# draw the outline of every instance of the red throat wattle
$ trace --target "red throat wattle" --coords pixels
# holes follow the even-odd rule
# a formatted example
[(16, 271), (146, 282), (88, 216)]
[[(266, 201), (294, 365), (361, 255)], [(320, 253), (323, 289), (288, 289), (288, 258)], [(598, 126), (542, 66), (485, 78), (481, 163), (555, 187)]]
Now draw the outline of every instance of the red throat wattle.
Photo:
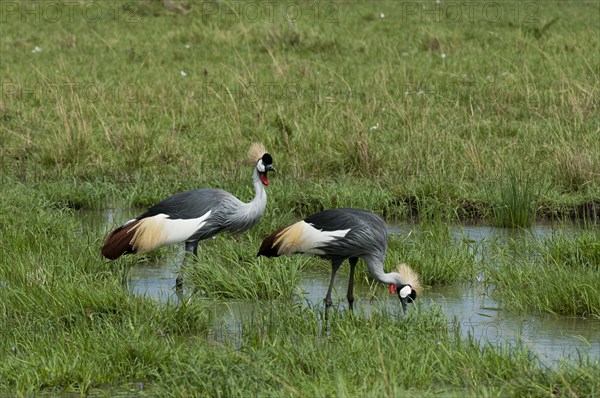
[(391, 294), (395, 294), (396, 292), (396, 288), (394, 284), (391, 284), (389, 287), (389, 293)]
[(260, 173), (260, 179), (263, 184), (263, 185), (268, 186), (269, 182), (265, 173)]

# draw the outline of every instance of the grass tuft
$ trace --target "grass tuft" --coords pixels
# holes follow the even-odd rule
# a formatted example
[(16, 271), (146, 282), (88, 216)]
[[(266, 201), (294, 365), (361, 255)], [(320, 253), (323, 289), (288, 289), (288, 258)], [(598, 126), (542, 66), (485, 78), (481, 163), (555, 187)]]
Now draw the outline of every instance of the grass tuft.
[(251, 242), (247, 242), (247, 235), (236, 240), (229, 237), (218, 237), (219, 248), (211, 247), (213, 242), (203, 245), (206, 250), (200, 248), (198, 261), (194, 262), (192, 266), (188, 267), (186, 272), (194, 289), (209, 297), (220, 298), (230, 298), (254, 300), (282, 299), (290, 299), (297, 293), (302, 277), (302, 273), (307, 260), (300, 257), (285, 257), (272, 261), (263, 257), (257, 258), (255, 253), (259, 243), (252, 235)]
[(501, 176), (498, 189), (495, 196), (491, 199), (492, 203), (492, 215), (494, 224), (499, 227), (522, 228), (531, 226), (536, 218), (536, 211), (542, 191), (541, 185), (534, 179), (530, 173), (518, 169), (510, 168)]

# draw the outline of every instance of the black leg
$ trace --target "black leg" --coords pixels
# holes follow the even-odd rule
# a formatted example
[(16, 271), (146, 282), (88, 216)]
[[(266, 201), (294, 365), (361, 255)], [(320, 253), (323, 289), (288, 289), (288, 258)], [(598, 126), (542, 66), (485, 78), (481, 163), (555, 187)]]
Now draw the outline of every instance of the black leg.
[(183, 275), (188, 259), (192, 256), (197, 257), (197, 249), (199, 241), (193, 242), (185, 242), (185, 250), (186, 250), (180, 271), (176, 279), (176, 283), (175, 288), (177, 294), (182, 294), (183, 290)]
[(332, 304), (331, 294), (332, 292), (335, 276), (337, 271), (342, 263), (343, 263), (344, 259), (340, 260), (333, 260), (332, 263), (332, 271), (329, 285), (325, 300), (326, 312), (326, 317), (329, 308)]
[(356, 267), (358, 260), (358, 258), (351, 258), (349, 259), (350, 265), (350, 270), (349, 281), (348, 285), (347, 298), (349, 305), (350, 310), (352, 311), (353, 309), (354, 295), (353, 297), (354, 277), (355, 267)]

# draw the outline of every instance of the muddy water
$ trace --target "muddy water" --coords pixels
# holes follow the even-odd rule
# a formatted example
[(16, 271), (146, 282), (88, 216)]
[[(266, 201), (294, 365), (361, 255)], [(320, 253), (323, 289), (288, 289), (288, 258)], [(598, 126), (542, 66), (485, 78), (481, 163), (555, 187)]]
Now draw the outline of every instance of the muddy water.
[[(458, 323), (464, 336), (471, 335), (483, 344), (488, 343), (495, 345), (513, 344), (520, 342), (536, 353), (548, 364), (565, 359), (576, 359), (579, 355), (588, 356), (593, 360), (600, 360), (600, 320), (587, 320), (575, 317), (562, 317), (538, 315), (518, 316), (500, 309), (497, 303), (487, 295), (483, 286), (476, 283), (474, 287), (461, 285), (437, 287), (427, 290), (422, 306), (439, 305), (448, 318)], [(128, 284), (134, 294), (146, 296), (162, 301), (178, 301), (173, 289), (183, 252), (182, 248), (177, 255), (156, 263), (140, 265), (131, 269)], [(531, 235), (541, 237), (560, 231), (573, 231), (573, 226), (541, 224), (526, 230), (517, 231), (487, 226), (450, 226), (450, 233), (453, 239), (472, 242), (478, 251), (477, 256), (485, 255), (486, 242), (510, 237)], [(321, 305), (327, 290), (329, 275), (328, 267), (324, 266), (306, 273), (300, 289), (305, 293), (298, 300), (306, 305), (317, 306)], [(244, 322), (244, 317), (253, 312), (254, 303), (231, 301), (218, 306), (215, 310), (227, 330), (219, 332), (238, 336)], [(110, 210), (98, 212), (80, 212), (82, 228), (101, 234), (106, 234), (111, 226), (124, 221), (135, 213)], [(390, 311), (400, 312), (400, 307), (396, 296), (385, 301), (373, 300), (367, 287), (360, 283), (355, 290), (355, 308), (357, 312), (368, 313), (376, 307), (380, 308), (384, 306)], [(346, 308), (346, 274), (341, 270), (335, 282), (333, 295), (334, 303), (342, 309)], [(390, 232), (408, 235), (419, 227), (414, 225), (390, 226)]]

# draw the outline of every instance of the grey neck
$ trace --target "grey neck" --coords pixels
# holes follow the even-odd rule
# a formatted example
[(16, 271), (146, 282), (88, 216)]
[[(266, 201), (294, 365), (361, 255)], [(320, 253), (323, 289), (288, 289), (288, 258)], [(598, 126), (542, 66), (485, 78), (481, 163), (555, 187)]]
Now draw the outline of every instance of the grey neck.
[(237, 232), (241, 232), (247, 230), (257, 223), (264, 212), (266, 207), (267, 199), (266, 191), (260, 179), (258, 171), (255, 167), (253, 174), (253, 183), (255, 190), (255, 197), (248, 203), (242, 203), (240, 207), (237, 209), (232, 217), (236, 221), (231, 225)]
[(393, 284), (397, 286), (404, 284), (401, 277), (397, 272), (386, 273), (384, 272), (383, 261), (383, 257), (377, 256), (370, 256), (363, 258), (368, 268), (369, 272), (373, 278), (382, 283), (386, 285), (390, 285)]
[(251, 212), (256, 212), (259, 218), (262, 215), (266, 207), (267, 200), (267, 196), (266, 191), (263, 184), (260, 179), (258, 171), (255, 166), (253, 173), (253, 183), (255, 190), (255, 196), (249, 204), (250, 209), (248, 210)]

